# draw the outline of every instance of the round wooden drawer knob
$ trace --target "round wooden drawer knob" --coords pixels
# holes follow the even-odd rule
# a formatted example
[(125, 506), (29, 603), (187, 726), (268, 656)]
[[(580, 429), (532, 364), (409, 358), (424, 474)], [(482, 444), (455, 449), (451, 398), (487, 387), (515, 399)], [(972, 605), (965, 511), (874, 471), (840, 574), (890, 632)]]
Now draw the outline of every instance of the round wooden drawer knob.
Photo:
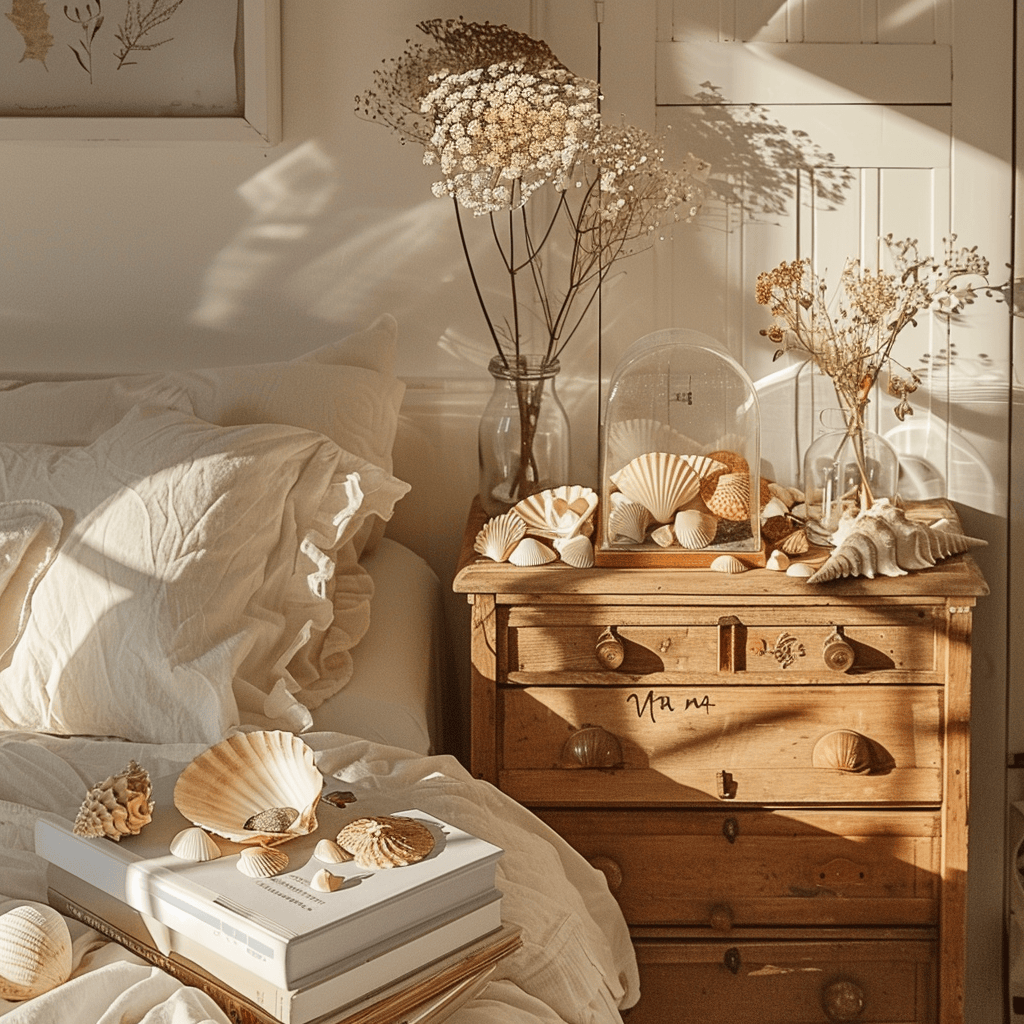
[(710, 916), (710, 922), (711, 926), (715, 931), (726, 932), (732, 929), (734, 918), (732, 908), (727, 904), (718, 904), (711, 909)]
[(621, 887), (623, 880), (623, 873), (619, 864), (611, 858), (599, 855), (588, 859), (590, 864), (604, 875), (610, 891), (614, 893)]
[(620, 767), (623, 762), (622, 748), (618, 740), (613, 734), (598, 726), (584, 726), (572, 734), (563, 746), (562, 753), (562, 765), (569, 768), (611, 768)]
[(598, 640), (595, 651), (596, 658), (603, 666), (609, 669), (619, 669), (624, 659), (624, 648), (621, 642), (609, 628), (602, 633)]
[(823, 992), (822, 1006), (825, 1013), (830, 1021), (854, 1021), (859, 1018), (864, 1008), (864, 994), (861, 988), (854, 982), (847, 980), (839, 980), (828, 985)]
[(823, 661), (828, 669), (838, 672), (847, 672), (854, 665), (855, 653), (851, 645), (836, 632), (825, 640), (822, 651)]

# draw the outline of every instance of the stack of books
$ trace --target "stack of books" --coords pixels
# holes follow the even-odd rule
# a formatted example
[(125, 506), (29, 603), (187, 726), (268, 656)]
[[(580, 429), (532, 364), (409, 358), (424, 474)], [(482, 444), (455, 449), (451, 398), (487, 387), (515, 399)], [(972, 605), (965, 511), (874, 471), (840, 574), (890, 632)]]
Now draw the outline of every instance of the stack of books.
[[(435, 849), (422, 861), (402, 867), (368, 871), (351, 862), (325, 865), (312, 856), (318, 839), (334, 837), (343, 825), (359, 815), (355, 806), (343, 810), (321, 800), (317, 832), (282, 844), (290, 863), (282, 874), (254, 880), (236, 868), (240, 846), (213, 836), (223, 856), (199, 863), (181, 860), (168, 852), (172, 838), (189, 824), (173, 806), (173, 777), (154, 782), (154, 819), (137, 835), (115, 840), (75, 836), (71, 821), (39, 820), (35, 832), (36, 851), (49, 862), (49, 900), (57, 910), (79, 919), (185, 982), (207, 991), (238, 1024), (358, 1024), (366, 1022), (437, 1022), (477, 991), (499, 960), (519, 947), (518, 933), (501, 925), (501, 895), (494, 883), (501, 849), (416, 809), (397, 813), (423, 822), (435, 834)], [(344, 881), (334, 892), (320, 892), (309, 883), (325, 867)]]

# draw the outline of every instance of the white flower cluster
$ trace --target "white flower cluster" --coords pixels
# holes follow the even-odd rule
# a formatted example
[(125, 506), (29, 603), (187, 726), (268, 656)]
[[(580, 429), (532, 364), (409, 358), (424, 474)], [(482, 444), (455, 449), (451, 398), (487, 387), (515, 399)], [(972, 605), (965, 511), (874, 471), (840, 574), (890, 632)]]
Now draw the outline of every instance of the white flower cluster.
[(557, 67), (528, 73), (520, 62), (506, 61), (456, 74), (443, 72), (430, 77), (435, 86), (422, 100), (420, 111), (434, 122), (434, 131), (425, 147), (424, 164), (438, 163), (444, 177), (432, 185), (435, 197), (454, 196), (462, 206), (480, 215), (523, 206), (533, 192), (551, 180), (559, 184), (572, 170), (581, 153), (588, 148), (600, 124), (597, 84)]

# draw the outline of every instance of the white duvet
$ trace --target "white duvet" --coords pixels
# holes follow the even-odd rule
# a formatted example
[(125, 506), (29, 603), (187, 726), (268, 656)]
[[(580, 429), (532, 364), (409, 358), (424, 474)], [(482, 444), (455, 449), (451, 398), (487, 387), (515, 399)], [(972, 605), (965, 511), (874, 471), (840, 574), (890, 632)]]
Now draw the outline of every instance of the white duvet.
[[(451, 757), (424, 757), (337, 733), (317, 733), (302, 737), (315, 750), (320, 770), (341, 780), (357, 795), (359, 809), (370, 815), (416, 806), (504, 848), (497, 884), (504, 894), (503, 919), (522, 928), (524, 947), (501, 963), (480, 996), (457, 1010), (451, 1024), (549, 1024), (601, 1024), (620, 1021), (619, 1007), (631, 1006), (638, 996), (636, 965), (625, 922), (602, 877), (532, 814), (486, 783), (474, 779)], [(46, 901), (46, 864), (33, 853), (33, 827), (40, 814), (73, 819), (88, 787), (134, 759), (155, 777), (182, 768), (203, 746), (146, 744), (90, 739), (64, 739), (29, 733), (0, 733), (0, 913), (26, 901)], [(225, 1014), (203, 993), (187, 987), (73, 920), (74, 970), (70, 980), (52, 991), (22, 1004), (0, 1000), (0, 1017), (8, 1024), (231, 1024)]]

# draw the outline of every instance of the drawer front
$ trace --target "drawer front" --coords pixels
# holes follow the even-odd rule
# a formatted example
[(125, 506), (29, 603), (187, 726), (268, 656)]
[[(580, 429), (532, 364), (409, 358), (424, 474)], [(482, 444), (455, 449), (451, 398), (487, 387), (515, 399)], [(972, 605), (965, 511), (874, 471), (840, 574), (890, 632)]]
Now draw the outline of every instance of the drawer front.
[(890, 941), (676, 942), (661, 940), (638, 940), (636, 946), (640, 972), (640, 1002), (624, 1016), (628, 1024), (800, 1024), (829, 1024), (834, 1021), (854, 1021), (860, 1024), (922, 1024), (936, 1020), (935, 945), (928, 941)]
[(700, 803), (719, 801), (767, 804), (938, 804), (941, 798), (942, 729), (940, 688), (915, 686), (776, 687), (731, 685), (715, 687), (500, 687), (497, 694), (502, 725), (499, 786), (521, 802), (533, 805)]
[(916, 681), (935, 682), (942, 671), (943, 619), (929, 609), (816, 608), (791, 610), (741, 609), (737, 611), (682, 609), (669, 614), (662, 608), (608, 608), (578, 610), (521, 608), (510, 611), (507, 660), (508, 677), (556, 672), (593, 673), (611, 670), (624, 677), (679, 673), (798, 682), (820, 681), (829, 683), (870, 674), (892, 682)]
[(538, 809), (536, 813), (603, 872), (629, 924), (712, 928), (725, 933), (743, 927), (917, 926), (937, 924), (940, 868), (940, 824), (938, 811), (759, 811), (741, 810), (583, 811)]

